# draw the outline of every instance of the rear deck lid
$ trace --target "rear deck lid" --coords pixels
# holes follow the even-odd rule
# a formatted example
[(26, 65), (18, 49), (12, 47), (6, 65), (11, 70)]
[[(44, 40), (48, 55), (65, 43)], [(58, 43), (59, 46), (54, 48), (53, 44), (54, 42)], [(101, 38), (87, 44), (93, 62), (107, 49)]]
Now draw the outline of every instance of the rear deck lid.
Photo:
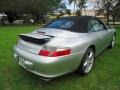
[(85, 35), (85, 33), (78, 33), (70, 31), (60, 29), (50, 28), (42, 28), (38, 30), (37, 29), (36, 33), (43, 32), (44, 32), (45, 35), (47, 35), (61, 38), (69, 38), (67, 39), (72, 38), (77, 38), (83, 35)]
[(21, 34), (19, 35), (20, 39), (17, 45), (18, 47), (24, 50), (34, 54), (38, 54), (43, 45), (50, 41), (53, 37), (46, 36), (42, 35), (32, 34)]

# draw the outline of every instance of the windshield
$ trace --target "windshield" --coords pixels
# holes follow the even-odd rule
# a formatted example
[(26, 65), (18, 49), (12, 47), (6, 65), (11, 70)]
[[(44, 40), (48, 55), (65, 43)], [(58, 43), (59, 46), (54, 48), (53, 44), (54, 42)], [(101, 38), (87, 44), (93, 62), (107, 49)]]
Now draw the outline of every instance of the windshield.
[(56, 20), (58, 21), (54, 21), (47, 25), (46, 28), (51, 28), (64, 29), (68, 29), (72, 27), (74, 23), (73, 21), (61, 20)]

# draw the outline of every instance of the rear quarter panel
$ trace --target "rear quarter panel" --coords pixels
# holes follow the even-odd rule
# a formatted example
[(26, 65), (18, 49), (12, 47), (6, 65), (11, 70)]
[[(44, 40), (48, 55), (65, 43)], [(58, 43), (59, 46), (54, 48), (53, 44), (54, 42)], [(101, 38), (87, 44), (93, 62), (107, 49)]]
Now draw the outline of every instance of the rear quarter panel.
[[(100, 38), (101, 36), (100, 37), (100, 32), (90, 32), (92, 33), (87, 33), (77, 38), (56, 38), (47, 44), (47, 45), (52, 46), (56, 46), (60, 47), (58, 46), (65, 47), (70, 47), (72, 50), (72, 54), (79, 53), (83, 53), (83, 55), (88, 48), (89, 47), (92, 45), (96, 46), (95, 47), (96, 52), (96, 56), (103, 50), (107, 47), (105, 45), (105, 48), (102, 47), (103, 45), (102, 39)], [(115, 29), (112, 30), (112, 29), (107, 30), (109, 31), (107, 38), (109, 43), (107, 44), (109, 45), (115, 32)]]

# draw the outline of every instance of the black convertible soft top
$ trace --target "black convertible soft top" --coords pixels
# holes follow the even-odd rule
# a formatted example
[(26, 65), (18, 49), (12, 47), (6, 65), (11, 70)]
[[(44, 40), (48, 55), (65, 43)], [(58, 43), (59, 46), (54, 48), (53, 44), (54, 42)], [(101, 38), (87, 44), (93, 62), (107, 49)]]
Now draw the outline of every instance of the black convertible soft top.
[[(75, 32), (84, 33), (88, 32), (88, 21), (91, 19), (97, 19), (95, 17), (91, 16), (72, 16), (68, 17), (63, 17), (59, 19), (55, 20), (56, 21), (62, 20), (67, 21), (71, 21), (75, 23), (69, 28), (67, 28), (67, 30)], [(60, 29), (65, 29), (63, 28), (57, 28)], [(47, 24), (49, 25), (50, 24), (52, 23)], [(47, 26), (48, 25), (45, 26), (46, 28)], [(54, 22), (54, 21), (53, 20), (53, 22)]]

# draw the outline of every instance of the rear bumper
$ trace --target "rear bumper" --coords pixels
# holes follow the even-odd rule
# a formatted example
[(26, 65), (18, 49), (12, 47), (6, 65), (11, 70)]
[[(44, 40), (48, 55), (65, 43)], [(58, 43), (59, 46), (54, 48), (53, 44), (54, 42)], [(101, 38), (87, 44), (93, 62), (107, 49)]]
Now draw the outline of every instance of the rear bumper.
[[(26, 51), (16, 46), (14, 46), (14, 56), (17, 62), (23, 67), (29, 71), (40, 76), (47, 78), (52, 78), (60, 76), (67, 73), (71, 72), (75, 70), (79, 67), (81, 59), (82, 59), (83, 53), (72, 54), (68, 56), (60, 57), (46, 57), (33, 54)], [(19, 63), (20, 62), (19, 57), (23, 58), (25, 60), (21, 63), (23, 64)]]

